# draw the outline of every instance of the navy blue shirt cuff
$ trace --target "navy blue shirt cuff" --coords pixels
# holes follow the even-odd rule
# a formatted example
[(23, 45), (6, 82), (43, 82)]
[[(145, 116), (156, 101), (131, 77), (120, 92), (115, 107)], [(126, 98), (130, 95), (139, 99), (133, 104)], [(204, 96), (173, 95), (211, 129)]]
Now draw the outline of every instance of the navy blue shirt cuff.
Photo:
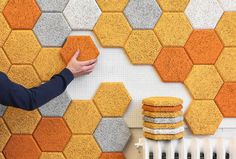
[(72, 73), (69, 69), (66, 68), (60, 72), (60, 76), (61, 74), (64, 78), (65, 79), (66, 85), (70, 85), (69, 84), (74, 78), (74, 77)]

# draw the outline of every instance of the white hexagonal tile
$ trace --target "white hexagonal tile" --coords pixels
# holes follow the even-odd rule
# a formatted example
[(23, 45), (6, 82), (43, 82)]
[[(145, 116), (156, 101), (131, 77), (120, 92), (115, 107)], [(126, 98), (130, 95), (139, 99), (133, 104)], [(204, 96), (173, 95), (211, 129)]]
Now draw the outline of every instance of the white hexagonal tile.
[(41, 10), (44, 12), (62, 12), (69, 1), (70, 0), (37, 0), (38, 5), (39, 5)]
[(236, 0), (218, 0), (224, 11), (236, 11)]

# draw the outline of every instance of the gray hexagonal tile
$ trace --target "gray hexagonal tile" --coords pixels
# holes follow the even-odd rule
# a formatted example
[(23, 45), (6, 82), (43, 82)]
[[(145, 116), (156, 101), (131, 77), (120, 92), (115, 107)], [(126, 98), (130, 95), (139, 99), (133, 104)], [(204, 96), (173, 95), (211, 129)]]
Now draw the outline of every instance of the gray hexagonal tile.
[(66, 90), (65, 92), (58, 96), (39, 108), (39, 110), (42, 115), (42, 116), (46, 116), (61, 117), (63, 116), (65, 112), (71, 101), (71, 99), (67, 93)]
[(124, 11), (125, 14), (132, 27), (135, 29), (153, 29), (155, 25), (159, 19), (162, 13), (162, 11), (157, 2), (155, 1), (157, 0), (130, 0)]
[(39, 5), (41, 10), (44, 12), (62, 12), (66, 6), (69, 1), (70, 0), (37, 0), (38, 5)]
[(130, 131), (125, 122), (124, 119), (120, 118), (103, 118), (99, 124), (94, 134), (94, 136), (96, 140), (100, 146), (103, 152), (122, 152), (128, 141), (131, 135)]
[(44, 47), (50, 46), (54, 47), (53, 46), (57, 47), (62, 46), (67, 36), (70, 34), (71, 30), (70, 26), (69, 25), (65, 19), (62, 13), (43, 13), (36, 24), (33, 30), (38, 38), (40, 42)]
[(70, 0), (63, 13), (64, 13), (65, 16), (73, 30), (92, 30), (98, 19), (101, 14), (101, 11), (97, 4), (95, 0)]
[(7, 106), (5, 106), (1, 104), (0, 105), (0, 117), (3, 116), (6, 110)]

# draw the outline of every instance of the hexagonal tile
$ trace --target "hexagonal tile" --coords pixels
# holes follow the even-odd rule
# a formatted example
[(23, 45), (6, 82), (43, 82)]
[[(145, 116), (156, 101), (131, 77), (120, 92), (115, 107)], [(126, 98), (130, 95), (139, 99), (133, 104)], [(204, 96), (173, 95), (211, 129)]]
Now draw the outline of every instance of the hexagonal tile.
[(7, 106), (0, 104), (0, 116), (1, 118), (4, 114), (7, 108)]
[(1, 0), (0, 3), (0, 12), (2, 12), (6, 5), (8, 1), (9, 0)]
[(41, 153), (41, 152), (39, 148), (31, 135), (12, 135), (7, 144), (3, 152), (7, 159), (37, 159), (40, 157)]
[(29, 30), (33, 28), (36, 22), (41, 14), (41, 12), (35, 0), (27, 0), (29, 1), (21, 0), (16, 0), (18, 1), (12, 0), (8, 0), (8, 2), (3, 11), (3, 13), (12, 29), (29, 29)]
[(36, 0), (39, 6), (43, 12), (62, 12), (65, 8), (66, 6), (69, 1), (70, 0)]
[(33, 64), (40, 77), (40, 78), (42, 81), (46, 81), (50, 80), (52, 76), (60, 72), (66, 67), (64, 62), (59, 53), (60, 49), (58, 48), (43, 48), (39, 53), (39, 54)]
[(236, 27), (235, 29), (236, 21), (236, 12), (225, 12), (221, 18), (219, 22), (216, 27), (216, 30), (218, 34), (222, 40), (225, 46), (236, 46), (236, 36), (231, 36), (236, 34)]
[(128, 141), (131, 135), (130, 131), (125, 122), (124, 119), (120, 118), (103, 118), (99, 124), (94, 134), (94, 136), (96, 140), (100, 146), (103, 152), (122, 152)]
[(218, 0), (224, 11), (236, 11), (236, 1), (234, 0)]
[(236, 48), (224, 48), (224, 49), (218, 59), (215, 65), (217, 69), (224, 81), (230, 81), (235, 82), (236, 80)]
[(133, 29), (153, 29), (155, 25), (159, 19), (162, 13), (161, 9), (156, 1), (157, 0), (144, 0), (140, 1), (134, 0), (130, 0), (124, 11), (124, 13), (126, 16)]
[(102, 153), (99, 159), (125, 159), (125, 157), (123, 153)]
[[(211, 29), (215, 28), (216, 25), (223, 13), (223, 11), (219, 4), (217, 0), (191, 0), (188, 5), (185, 11), (185, 13), (188, 17), (194, 29)], [(207, 17), (206, 15), (207, 13)]]
[(69, 25), (65, 19), (62, 13), (43, 13), (40, 17), (35, 26), (33, 29), (34, 32), (38, 38), (42, 46), (43, 45), (45, 47), (49, 46), (53, 47), (57, 47), (62, 46), (67, 36), (70, 34), (71, 30), (70, 26)]
[(236, 117), (236, 107), (235, 109), (236, 101), (236, 83), (233, 83), (228, 82), (224, 83), (217, 95), (215, 99), (215, 101), (224, 117)]
[(0, 29), (1, 27), (0, 34), (1, 34), (0, 39), (0, 46), (1, 48), (9, 35), (11, 31), (11, 30), (6, 20), (2, 14), (0, 14)]
[(31, 65), (13, 65), (10, 69), (7, 75), (8, 75), (9, 79), (15, 82), (24, 86), (24, 87), (31, 88), (39, 85), (41, 82), (38, 76), (35, 71)]
[[(10, 107), (8, 107), (3, 117), (11, 132), (11, 133), (18, 134), (32, 134), (36, 127), (38, 123), (41, 118), (41, 117), (38, 111), (37, 110), (31, 111), (26, 111), (21, 109)], [(15, 115), (12, 115), (13, 114)]]
[(70, 0), (65, 9), (64, 12), (63, 12), (71, 27), (75, 30), (92, 30), (98, 19), (101, 14), (101, 11), (97, 4), (95, 0)]
[(134, 30), (130, 35), (125, 45), (125, 50), (130, 60), (133, 64), (153, 64), (160, 51), (162, 46), (161, 45), (155, 34), (152, 30)]
[(10, 60), (13, 64), (31, 64), (38, 54), (41, 48), (40, 44), (38, 43), (37, 39), (32, 31), (28, 30), (16, 30), (12, 31), (8, 38), (3, 47)]
[(11, 65), (11, 64), (6, 55), (2, 48), (0, 48), (0, 71), (6, 73), (8, 72)]
[(194, 99), (214, 99), (216, 95), (223, 83), (223, 82), (215, 67), (212, 65), (194, 65), (186, 80), (185, 79), (184, 83), (188, 88)]
[(73, 135), (66, 147), (64, 151), (66, 158), (73, 159), (79, 159), (77, 158), (86, 159), (96, 159), (100, 156), (101, 152), (101, 151), (95, 140), (92, 135)]
[(71, 101), (71, 99), (67, 92), (66, 91), (64, 92), (60, 95), (56, 97), (50, 101), (39, 108), (39, 110), (42, 116), (60, 117), (62, 117), (64, 114)]
[(0, 154), (0, 159), (5, 159), (4, 155), (1, 153)]
[(65, 159), (62, 153), (58, 152), (43, 152), (40, 157), (39, 159)]
[(159, 39), (164, 46), (184, 46), (192, 31), (192, 28), (188, 20), (184, 14), (182, 13), (163, 13), (163, 14), (154, 29), (154, 30)]
[(157, 1), (163, 10), (164, 11), (166, 12), (171, 11), (184, 11), (186, 7), (189, 2), (189, 0), (174, 0), (176, 1), (170, 0), (157, 0)]
[(11, 135), (3, 119), (1, 117), (0, 120), (0, 132), (1, 130), (0, 136), (1, 140), (0, 141), (0, 151), (2, 151)]
[(163, 48), (161, 51), (154, 64), (154, 66), (156, 70), (160, 76), (163, 81), (168, 82), (182, 82), (184, 81), (191, 70), (192, 66), (193, 65), (184, 48), (177, 48), (172, 47), (168, 48)]
[(69, 36), (67, 39), (67, 40), (60, 52), (65, 62), (68, 63), (74, 54), (78, 49), (80, 50), (80, 54), (78, 58), (76, 58), (80, 61), (84, 61), (94, 59), (99, 55), (99, 52), (93, 41), (90, 36)]
[(96, 1), (103, 12), (122, 12), (127, 4), (128, 2), (128, 0), (118, 0), (120, 1), (114, 0), (108, 0), (110, 1), (104, 0), (96, 0)]
[(217, 106), (213, 100), (194, 100), (190, 105), (185, 115), (185, 120), (187, 123), (193, 134), (198, 135), (213, 135), (217, 129), (223, 118), (223, 117)]
[(98, 89), (93, 99), (98, 108), (103, 116), (109, 117), (114, 116), (123, 116), (123, 115), (128, 107), (130, 102), (131, 102), (131, 98), (123, 84), (124, 83), (114, 82), (108, 82), (106, 83), (102, 83)]
[(128, 22), (122, 13), (103, 13), (100, 17), (93, 30), (97, 37), (103, 47), (123, 47), (128, 37), (132, 30)]
[(71, 136), (71, 133), (66, 124), (63, 118), (42, 118), (42, 119), (39, 123), (33, 135), (39, 146), (42, 150), (43, 151), (52, 152), (56, 152), (63, 151)]
[(74, 100), (69, 107), (64, 117), (73, 134), (93, 134), (93, 133), (97, 126), (101, 118), (101, 116), (99, 112), (93, 102), (94, 101), (88, 100)]
[(213, 64), (215, 63), (223, 48), (223, 44), (221, 42), (219, 38), (214, 30), (194, 30), (190, 36), (188, 40), (185, 45), (187, 52), (192, 60), (194, 64)]

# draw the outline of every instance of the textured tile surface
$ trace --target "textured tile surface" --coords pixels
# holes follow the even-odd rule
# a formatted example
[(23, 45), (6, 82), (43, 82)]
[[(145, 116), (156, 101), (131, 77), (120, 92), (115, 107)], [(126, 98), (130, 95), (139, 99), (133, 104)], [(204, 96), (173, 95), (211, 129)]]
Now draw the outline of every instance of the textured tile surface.
[(130, 60), (133, 64), (153, 64), (160, 51), (162, 46), (161, 45), (154, 32), (150, 30), (134, 30), (130, 35), (125, 45), (125, 50)]
[(33, 30), (34, 30), (34, 32), (38, 38), (40, 42), (44, 47), (51, 46), (57, 47), (62, 46), (67, 36), (70, 34), (71, 30), (70, 26), (69, 25), (65, 19), (62, 13), (43, 13), (40, 17), (35, 26)]
[(186, 7), (189, 2), (189, 0), (173, 0), (175, 1), (171, 0), (157, 0), (157, 1), (163, 10), (164, 11), (184, 11)]
[(55, 152), (63, 151), (71, 136), (71, 135), (70, 131), (65, 122), (63, 119), (64, 118), (42, 118), (42, 119), (39, 123), (33, 135), (38, 144), (42, 151), (53, 152), (57, 151)]
[(143, 105), (142, 108), (143, 110), (153, 112), (169, 112), (182, 111), (180, 110), (184, 107), (182, 105), (176, 106), (175, 107), (167, 106), (156, 107), (147, 105)]
[(124, 149), (131, 135), (129, 129), (126, 124), (124, 120), (121, 118), (103, 118), (99, 124), (94, 134), (94, 136), (96, 140), (100, 146), (103, 152), (122, 152)]
[(6, 20), (2, 14), (0, 12), (0, 29), (1, 27), (0, 32), (0, 36), (1, 34), (0, 39), (0, 46), (1, 48), (9, 35), (11, 31), (11, 30)]
[(43, 12), (62, 12), (69, 1), (70, 0), (36, 0), (40, 8)]
[(71, 101), (71, 99), (66, 91), (64, 92), (60, 95), (56, 97), (50, 101), (39, 108), (39, 110), (42, 116), (60, 117), (62, 117), (67, 109), (67, 108), (69, 105)]
[(43, 152), (40, 157), (39, 159), (65, 159), (62, 153), (58, 152)]
[(67, 123), (71, 130), (74, 134), (93, 134), (93, 133), (96, 128), (98, 124), (101, 119), (101, 116), (95, 105), (92, 100), (74, 100), (70, 105), (64, 117)]
[(65, 64), (63, 60), (60, 55), (60, 49), (58, 48), (42, 48), (39, 53), (39, 54), (33, 64), (35, 68), (38, 73), (41, 80), (43, 81), (47, 81), (51, 79), (51, 78), (54, 74), (58, 74), (60, 71), (64, 69), (66, 65)]
[(168, 117), (166, 118), (181, 116), (182, 115), (182, 111), (168, 112), (156, 112), (144, 111), (141, 113), (145, 116), (155, 118), (163, 118)]
[(175, 97), (150, 97), (146, 98), (142, 100), (142, 104), (153, 106), (160, 107), (166, 106), (170, 106), (172, 107), (181, 105), (183, 102), (183, 100), (179, 98)]
[(67, 145), (64, 151), (66, 158), (73, 159), (79, 159), (77, 158), (86, 159), (96, 159), (100, 156), (101, 152), (101, 151), (95, 140), (92, 135), (74, 135), (70, 140), (70, 141)]
[(160, 134), (156, 135), (158, 134), (153, 134), (145, 132), (144, 135), (145, 137), (153, 140), (174, 140), (178, 139), (183, 138), (184, 134), (185, 133), (174, 134), (176, 135), (172, 135), (164, 134), (166, 135)]
[(40, 119), (41, 118), (39, 113), (37, 110), (31, 111), (27, 111), (16, 108), (10, 107), (8, 107), (3, 117), (11, 132), (11, 133), (18, 134), (32, 134), (36, 127)]
[(191, 70), (193, 64), (186, 52), (184, 48), (176, 48), (173, 47), (169, 48), (163, 48), (161, 51), (154, 64), (154, 66), (160, 76), (163, 81), (168, 82), (183, 82), (186, 78), (188, 74)]
[(155, 25), (160, 17), (162, 13), (161, 9), (157, 3), (156, 0), (144, 0), (140, 1), (136, 0), (130, 0), (124, 11), (124, 15), (125, 14), (133, 29), (153, 29)]
[(1, 153), (0, 154), (0, 159), (5, 159), (4, 155)]
[(11, 65), (11, 64), (6, 55), (2, 48), (0, 48), (0, 71), (6, 73), (7, 73)]
[(41, 12), (35, 0), (26, 0), (28, 1), (22, 0), (8, 0), (8, 2), (3, 11), (3, 13), (10, 25), (12, 29), (32, 29), (41, 14)]
[(92, 30), (98, 19), (101, 14), (101, 11), (97, 4), (95, 0), (70, 0), (64, 11), (65, 12), (63, 12), (71, 27), (75, 30)]
[(126, 89), (123, 83), (115, 82), (109, 82), (105, 83), (102, 83), (98, 89), (93, 99), (98, 108), (102, 115), (103, 116), (109, 117), (114, 116), (123, 116), (123, 115), (128, 107), (129, 103), (131, 102), (131, 98)]
[(12, 135), (7, 144), (3, 152), (7, 159), (37, 159), (40, 157), (41, 153), (39, 148), (31, 135)]
[(8, 1), (9, 0), (1, 0), (0, 3), (0, 12), (2, 12)]
[(173, 118), (153, 118), (144, 116), (143, 120), (147, 122), (155, 123), (157, 124), (172, 123), (170, 124), (181, 122), (179, 121), (183, 121), (183, 117), (181, 116)]
[(125, 159), (125, 157), (123, 153), (117, 153), (119, 152), (115, 153), (102, 153), (99, 159)]
[(100, 17), (93, 30), (97, 37), (103, 47), (123, 47), (128, 37), (132, 30), (128, 22), (122, 13), (103, 13)]
[(153, 129), (170, 129), (177, 128), (184, 125), (184, 122), (182, 121), (180, 122), (179, 122), (171, 124), (165, 124), (167, 123), (162, 124), (158, 124), (154, 123), (146, 122), (143, 123), (143, 126)]
[(15, 30), (13, 31), (12, 31), (3, 47), (10, 60), (13, 64), (31, 64), (38, 54), (41, 48), (40, 44), (38, 43), (37, 39), (32, 31), (28, 30)]
[(194, 99), (214, 99), (216, 95), (223, 83), (223, 82), (215, 67), (212, 65), (194, 65), (192, 69), (186, 80), (184, 82), (187, 87), (192, 95)]
[(117, 11), (118, 12), (122, 12), (127, 4), (128, 2), (128, 0), (108, 0), (110, 1), (106, 0), (96, 0), (96, 1), (103, 12), (113, 12)]
[(90, 36), (69, 36), (66, 41), (63, 47), (60, 52), (65, 62), (68, 63), (78, 49), (79, 49), (80, 53), (79, 57), (76, 59), (79, 61), (84, 61), (94, 59), (99, 55), (99, 52), (93, 41)]
[(11, 135), (3, 119), (1, 117), (0, 119), (0, 132), (1, 130), (0, 136), (1, 140), (0, 141), (0, 151), (2, 151), (5, 146), (5, 145), (10, 137)]
[(153, 134), (164, 134), (162, 135), (167, 134), (177, 134), (183, 132), (184, 132), (184, 127), (182, 127), (184, 126), (172, 129), (153, 129), (144, 127), (143, 130), (145, 132), (147, 132)]
[(189, 126), (193, 134), (198, 135), (213, 135), (217, 129), (223, 118), (223, 117), (217, 106), (213, 100), (193, 100), (188, 109), (185, 115), (185, 120)]
[(236, 11), (236, 1), (234, 0), (218, 0), (224, 11)]
[(1, 115), (2, 117), (5, 112), (7, 108), (8, 107), (1, 104), (0, 105), (0, 117)]
[(163, 13), (163, 14), (154, 29), (154, 30), (160, 41), (164, 46), (184, 46), (185, 43), (189, 37), (190, 34), (192, 30), (192, 28), (188, 20), (184, 14), (182, 13)]

